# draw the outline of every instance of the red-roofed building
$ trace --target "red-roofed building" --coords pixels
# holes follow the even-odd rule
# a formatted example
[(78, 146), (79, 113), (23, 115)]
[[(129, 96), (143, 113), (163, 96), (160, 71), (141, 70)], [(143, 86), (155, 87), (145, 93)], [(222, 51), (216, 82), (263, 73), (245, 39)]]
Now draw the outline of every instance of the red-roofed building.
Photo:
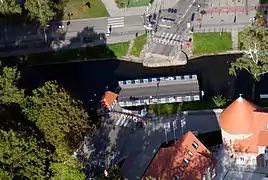
[(105, 109), (110, 111), (110, 109), (111, 111), (117, 102), (117, 99), (118, 95), (110, 91), (106, 91), (102, 98), (101, 103), (101, 104)]
[(216, 174), (215, 169), (216, 160), (214, 156), (209, 151), (196, 137), (190, 130), (178, 141), (173, 143), (170, 147), (162, 147), (151, 162), (143, 176), (143, 180), (146, 177), (152, 177), (157, 179), (166, 180), (209, 180), (214, 178)]
[(224, 110), (221, 115), (219, 121), (220, 126), (224, 145), (228, 152), (231, 158), (235, 160), (236, 164), (251, 165), (268, 166), (268, 113), (263, 110), (259, 107), (252, 103), (246, 100), (241, 97), (234, 101), (231, 105)]

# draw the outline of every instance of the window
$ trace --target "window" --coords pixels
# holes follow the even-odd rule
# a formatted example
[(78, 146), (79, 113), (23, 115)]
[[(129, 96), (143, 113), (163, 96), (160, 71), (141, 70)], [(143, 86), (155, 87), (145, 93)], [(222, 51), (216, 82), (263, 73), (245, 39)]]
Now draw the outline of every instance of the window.
[(185, 157), (183, 160), (186, 165), (190, 164), (189, 163), (189, 159), (188, 161)]
[(193, 157), (193, 153), (190, 151), (188, 151), (188, 155), (191, 157)]
[(240, 157), (240, 161), (244, 161), (244, 157)]
[(184, 168), (180, 166), (179, 165), (179, 169), (182, 171), (180, 172), (184, 172)]
[(180, 177), (176, 174), (175, 173), (174, 178), (176, 180), (180, 180)]
[(196, 149), (198, 149), (199, 145), (194, 141), (192, 144), (192, 146)]

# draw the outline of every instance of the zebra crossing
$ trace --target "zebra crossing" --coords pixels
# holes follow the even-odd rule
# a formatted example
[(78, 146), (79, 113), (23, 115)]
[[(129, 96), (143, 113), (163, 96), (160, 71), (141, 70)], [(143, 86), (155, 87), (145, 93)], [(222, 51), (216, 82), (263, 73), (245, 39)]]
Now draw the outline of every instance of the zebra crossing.
[(117, 120), (115, 124), (117, 126), (121, 126), (126, 127), (130, 121), (127, 117), (128, 116), (122, 114), (118, 116), (120, 117), (118, 118), (117, 119)]
[(181, 44), (180, 40), (180, 36), (179, 34), (175, 34), (166, 32), (163, 32), (160, 36), (156, 36), (152, 38), (152, 40), (154, 43), (158, 43), (166, 45), (176, 46), (180, 46)]
[(108, 26), (112, 28), (119, 28), (124, 27), (124, 17), (117, 17), (115, 18), (108, 18)]

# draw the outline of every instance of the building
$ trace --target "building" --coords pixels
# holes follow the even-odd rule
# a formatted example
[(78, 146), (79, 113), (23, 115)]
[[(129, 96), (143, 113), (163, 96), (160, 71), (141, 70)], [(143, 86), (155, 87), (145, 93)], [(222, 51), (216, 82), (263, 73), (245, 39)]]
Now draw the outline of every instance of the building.
[(101, 100), (101, 104), (103, 108), (107, 111), (111, 111), (113, 109), (117, 102), (117, 99), (118, 95), (110, 91), (106, 91)]
[(268, 112), (254, 104), (241, 97), (239, 97), (228, 107), (224, 110), (220, 116), (219, 122), (221, 129), (222, 137), (224, 146), (228, 153), (228, 154), (235, 164), (247, 165), (268, 166)]
[(143, 180), (146, 177), (152, 177), (157, 179), (166, 180), (210, 180), (214, 178), (216, 174), (215, 170), (216, 160), (215, 158), (209, 151), (196, 137), (190, 130), (178, 141), (173, 143), (171, 146), (165, 147), (160, 148), (153, 160), (151, 162), (143, 176)]

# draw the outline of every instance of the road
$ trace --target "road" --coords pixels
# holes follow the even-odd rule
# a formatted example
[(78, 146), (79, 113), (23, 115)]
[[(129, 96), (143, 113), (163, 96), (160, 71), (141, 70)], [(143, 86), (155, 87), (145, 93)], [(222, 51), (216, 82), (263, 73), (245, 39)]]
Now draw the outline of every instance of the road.
[[(185, 134), (188, 130), (196, 131), (200, 134), (219, 130), (218, 120), (219, 114), (212, 111), (203, 111), (201, 112), (189, 113), (185, 115), (175, 115), (167, 117), (155, 118), (152, 120), (147, 122), (147, 126), (144, 128), (138, 128), (134, 130), (135, 126), (131, 127), (125, 127), (117, 126), (114, 128), (108, 127), (108, 125), (102, 127), (99, 132), (95, 137), (86, 140), (84, 145), (81, 147), (84, 157), (88, 159), (84, 161), (89, 163), (88, 170), (99, 169), (101, 173), (104, 167), (98, 167), (104, 165), (97, 165), (103, 158), (106, 163), (106, 168), (110, 162), (112, 166), (114, 164), (124, 157), (133, 157), (127, 160), (122, 169), (125, 176), (131, 180), (138, 179), (143, 173), (160, 145), (166, 141), (166, 137), (164, 131), (164, 123), (170, 123), (175, 120), (177, 121), (177, 128), (175, 132), (176, 138), (182, 137), (182, 130)], [(169, 141), (174, 139), (174, 135), (173, 131), (167, 132), (167, 140)], [(186, 125), (182, 129), (180, 120), (184, 117)], [(105, 154), (105, 156), (100, 156), (101, 154)], [(101, 137), (102, 141), (99, 141)]]
[[(60, 23), (52, 22), (46, 31), (47, 33), (48, 39), (52, 40), (57, 38), (59, 35), (59, 30), (65, 32), (65, 38), (70, 39), (78, 36), (79, 33), (80, 38), (89, 37), (95, 34), (92, 32), (99, 33), (107, 33), (108, 24), (111, 24), (112, 29), (111, 36), (122, 36), (122, 33), (127, 34), (134, 34), (137, 32), (144, 32), (143, 22), (143, 18), (139, 15), (134, 16), (110, 17), (90, 19), (72, 20), (70, 22), (66, 21)], [(18, 45), (25, 44), (33, 42), (39, 42), (44, 40), (44, 34), (42, 30), (38, 26), (34, 25), (27, 25), (19, 26), (9, 25), (5, 27), (3, 26), (0, 27), (0, 45), (12, 45), (16, 44)], [(60, 30), (59, 26), (64, 26)]]
[(127, 88), (123, 88), (120, 93), (118, 101), (121, 102), (125, 101), (129, 101), (130, 96), (138, 98), (147, 98), (151, 96), (153, 97), (151, 98), (160, 97), (168, 97), (181, 95), (192, 94), (199, 94), (199, 88), (198, 81), (191, 81), (187, 82), (179, 82), (176, 84), (165, 84), (160, 82), (158, 87), (157, 83), (153, 84), (150, 85), (152, 86), (143, 87), (141, 88), (138, 84), (134, 87)]
[[(163, 9), (161, 13), (160, 18), (158, 25), (158, 30), (152, 38), (150, 46), (148, 49), (148, 52), (153, 53), (159, 54), (167, 56), (175, 56), (178, 52), (178, 48), (179, 50), (181, 49), (179, 44), (178, 43), (182, 41), (188, 40), (188, 33), (187, 22), (191, 22), (191, 15), (196, 12), (198, 8), (196, 3), (194, 2), (197, 0), (180, 0), (176, 5), (171, 8), (177, 9), (177, 13), (173, 14), (169, 12), (168, 13), (168, 9)], [(175, 21), (173, 22), (165, 22), (160, 19), (165, 18), (174, 19)], [(169, 27), (164, 27), (166, 26), (171, 26)]]

